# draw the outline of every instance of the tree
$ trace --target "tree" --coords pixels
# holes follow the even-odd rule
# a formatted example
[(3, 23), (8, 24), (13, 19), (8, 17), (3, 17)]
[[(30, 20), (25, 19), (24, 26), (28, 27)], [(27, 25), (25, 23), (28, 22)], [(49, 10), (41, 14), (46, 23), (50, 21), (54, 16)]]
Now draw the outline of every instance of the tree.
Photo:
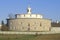
[(4, 21), (2, 19), (1, 23), (2, 25), (1, 30), (3, 30), (4, 26)]
[(1, 21), (2, 26), (1, 29), (3, 31), (8, 31), (8, 29), (7, 24), (4, 24), (4, 21)]
[(15, 16), (15, 15), (11, 13), (7, 16), (11, 19), (16, 17)]
[(3, 26), (4, 26), (4, 22), (3, 19), (1, 23), (2, 25)]

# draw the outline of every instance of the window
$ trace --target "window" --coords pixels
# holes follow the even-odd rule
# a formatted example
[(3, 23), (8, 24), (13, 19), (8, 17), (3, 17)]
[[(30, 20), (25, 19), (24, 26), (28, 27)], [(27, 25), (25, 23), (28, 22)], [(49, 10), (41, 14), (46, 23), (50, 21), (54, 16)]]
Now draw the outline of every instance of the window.
[(21, 28), (24, 29), (24, 27)]
[(36, 29), (36, 27), (33, 28)]
[(35, 23), (36, 25), (36, 22)]
[(30, 31), (30, 24), (28, 22), (28, 31)]
[(9, 23), (12, 24), (12, 23), (13, 22)]
[(30, 27), (28, 27), (28, 31), (30, 31)]
[(40, 26), (43, 26), (41, 24), (40, 22)]
[(22, 22), (21, 23), (22, 25)]
[(24, 16), (25, 18), (25, 15)]
[(29, 26), (30, 26), (29, 22), (28, 25)]
[(16, 27), (14, 25), (13, 29), (16, 30)]

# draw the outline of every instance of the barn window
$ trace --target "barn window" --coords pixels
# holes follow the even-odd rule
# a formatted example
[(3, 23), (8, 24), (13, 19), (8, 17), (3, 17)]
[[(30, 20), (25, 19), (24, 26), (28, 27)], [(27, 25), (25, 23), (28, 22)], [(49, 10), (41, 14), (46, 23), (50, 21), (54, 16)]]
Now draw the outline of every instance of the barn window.
[(30, 26), (29, 22), (28, 25), (29, 26)]
[(16, 30), (16, 27), (14, 25), (13, 29)]
[(24, 27), (21, 28), (24, 29)]
[(42, 26), (41, 22), (40, 25), (41, 26)]
[(9, 23), (12, 24), (12, 23), (13, 22)]
[(30, 23), (28, 23), (28, 31), (30, 31)]
[(22, 22), (21, 23), (22, 25)]
[(33, 28), (36, 29), (36, 27)]
[(37, 24), (37, 22), (34, 23)]

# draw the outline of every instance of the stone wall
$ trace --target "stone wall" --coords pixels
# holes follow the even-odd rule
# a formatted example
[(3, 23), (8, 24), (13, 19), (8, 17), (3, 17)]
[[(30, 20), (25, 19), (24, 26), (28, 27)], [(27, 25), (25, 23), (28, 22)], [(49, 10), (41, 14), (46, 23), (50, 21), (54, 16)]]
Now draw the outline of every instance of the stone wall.
[(51, 20), (44, 19), (36, 18), (21, 18), (19, 19), (11, 19), (7, 20), (8, 22), (9, 30), (18, 31), (50, 31), (51, 25)]

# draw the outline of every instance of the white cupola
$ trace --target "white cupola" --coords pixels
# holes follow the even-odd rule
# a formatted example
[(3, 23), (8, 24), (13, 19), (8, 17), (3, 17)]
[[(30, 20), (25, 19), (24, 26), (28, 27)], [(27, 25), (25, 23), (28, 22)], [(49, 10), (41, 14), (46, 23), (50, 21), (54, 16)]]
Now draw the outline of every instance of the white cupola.
[(31, 14), (31, 10), (30, 6), (28, 6), (27, 11), (28, 14)]

